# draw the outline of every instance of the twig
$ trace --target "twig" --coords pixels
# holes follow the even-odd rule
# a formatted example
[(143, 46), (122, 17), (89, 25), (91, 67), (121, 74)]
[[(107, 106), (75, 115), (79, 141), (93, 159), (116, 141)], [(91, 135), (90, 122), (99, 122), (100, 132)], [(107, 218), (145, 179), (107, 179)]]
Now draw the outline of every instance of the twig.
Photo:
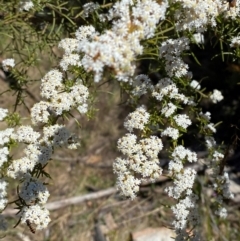
[(28, 236), (23, 234), (23, 233), (18, 232), (17, 235), (22, 241), (31, 241), (31, 240)]
[[(66, 199), (59, 201), (52, 202), (45, 205), (45, 207), (49, 210), (55, 210), (71, 205), (77, 204), (90, 200), (98, 199), (103, 197), (111, 195), (117, 192), (117, 190), (114, 186), (113, 188), (106, 189), (104, 190), (89, 194), (74, 197)], [(5, 209), (2, 214), (6, 216), (11, 216), (16, 214), (17, 212), (17, 210), (13, 209)]]

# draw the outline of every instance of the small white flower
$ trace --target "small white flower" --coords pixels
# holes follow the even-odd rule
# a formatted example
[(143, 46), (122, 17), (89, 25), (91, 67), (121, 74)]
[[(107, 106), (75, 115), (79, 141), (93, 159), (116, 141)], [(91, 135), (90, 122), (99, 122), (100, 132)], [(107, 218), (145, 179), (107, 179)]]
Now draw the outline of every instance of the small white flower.
[(2, 61), (2, 64), (3, 70), (7, 72), (8, 71), (15, 66), (15, 60), (11, 58), (10, 59), (6, 59)]
[(117, 183), (117, 188), (121, 191), (123, 195), (132, 198), (130, 199), (134, 199), (136, 196), (136, 194), (139, 190), (141, 182), (140, 180), (136, 178), (132, 175), (125, 173), (125, 175), (122, 175), (118, 176)]
[(177, 108), (177, 106), (176, 106), (170, 102), (161, 110), (162, 115), (163, 113), (165, 117), (169, 117), (170, 116), (174, 113)]
[(224, 155), (223, 154), (216, 151), (214, 151), (213, 156), (213, 161), (218, 162), (224, 158)]
[(47, 99), (53, 98), (57, 96), (58, 92), (60, 92), (63, 88), (62, 79), (63, 81), (63, 75), (59, 70), (55, 69), (54, 69), (50, 71), (41, 79), (41, 96), (46, 98)]
[(226, 208), (220, 207), (219, 209), (215, 211), (215, 214), (219, 216), (220, 218), (225, 219), (226, 219), (227, 216), (227, 212)]
[(66, 38), (62, 40), (61, 40), (58, 45), (58, 47), (63, 49), (65, 53), (66, 54), (70, 54), (75, 51), (77, 50), (78, 44), (78, 40), (73, 38)]
[(205, 139), (206, 145), (208, 149), (213, 148), (216, 144), (216, 142), (214, 138), (210, 136), (206, 136)]
[(9, 153), (8, 147), (4, 146), (6, 147), (0, 148), (0, 168), (2, 166), (4, 162), (8, 161), (8, 157)]
[(172, 197), (175, 199), (179, 199), (179, 198), (182, 194), (183, 193), (189, 193), (190, 190), (190, 194), (194, 183), (196, 172), (195, 170), (190, 168), (185, 168), (187, 169), (183, 169), (182, 172), (181, 172), (175, 174), (173, 184), (175, 185), (166, 188), (165, 191), (166, 192), (168, 193), (168, 196)]
[(83, 26), (79, 27), (79, 28), (75, 33), (76, 39), (79, 41), (87, 40), (88, 38), (92, 38), (96, 35), (98, 35), (98, 34), (93, 26), (89, 25), (91, 26)]
[(211, 113), (209, 112), (204, 113), (200, 112), (200, 116), (204, 118), (205, 120), (210, 121), (211, 117)]
[(172, 98), (174, 99), (178, 93), (178, 89), (177, 87), (170, 78), (164, 78), (160, 80), (159, 81), (154, 87), (154, 88), (152, 92), (152, 96), (158, 100), (159, 101), (161, 101), (162, 100), (164, 96), (169, 96), (172, 100)]
[(132, 132), (134, 128), (135, 129), (143, 130), (145, 126), (148, 122), (150, 117), (150, 115), (146, 110), (144, 106), (140, 106), (142, 107), (139, 107), (133, 112), (128, 115), (124, 123), (124, 127), (130, 132)]
[[(175, 220), (173, 221), (173, 225), (176, 230), (181, 231), (185, 229), (187, 223), (190, 223), (195, 226), (199, 224), (199, 216), (197, 210), (197, 206), (196, 202), (197, 198), (196, 195), (192, 194), (188, 195), (183, 199), (180, 199), (178, 203), (170, 208), (172, 209), (172, 210), (175, 216)], [(180, 239), (175, 239), (178, 240), (185, 240), (185, 238), (181, 238), (179, 235)]]
[(34, 5), (32, 1), (30, 0), (25, 0), (20, 2), (20, 6), (19, 10), (21, 11), (26, 10), (24, 11), (29, 11), (30, 9), (34, 7)]
[(88, 17), (90, 13), (91, 13), (100, 8), (100, 7), (99, 3), (90, 2), (83, 5), (84, 14), (84, 17)]
[(201, 86), (198, 81), (194, 80), (192, 80), (192, 83), (191, 81), (190, 86), (194, 89), (200, 90), (199, 89), (201, 88)]
[(24, 150), (24, 154), (25, 153), (27, 158), (30, 160), (31, 160), (36, 164), (40, 164), (43, 166), (46, 164), (51, 157), (53, 152), (53, 147), (50, 145), (42, 145), (39, 143), (29, 144)]
[(51, 108), (50, 110), (51, 104), (51, 103), (44, 101), (40, 101), (33, 106), (31, 110), (31, 119), (33, 124), (35, 125), (39, 123), (47, 123), (50, 116)]
[(48, 144), (50, 146), (60, 146), (60, 147), (68, 144), (68, 141), (71, 137), (71, 135), (64, 125), (55, 124), (55, 125), (43, 127), (43, 138), (44, 142)]
[(129, 134), (127, 134), (118, 140), (117, 146), (120, 151), (125, 155), (131, 156), (133, 153), (139, 150), (139, 146), (137, 146), (137, 136), (133, 134), (127, 133)]
[(25, 157), (22, 158), (17, 160), (13, 160), (10, 166), (8, 167), (7, 172), (7, 176), (8, 176), (14, 179), (18, 178), (22, 178), (28, 172), (32, 171), (36, 163), (34, 160), (30, 160), (29, 158)]
[(240, 45), (240, 36), (239, 36), (232, 38), (231, 42), (230, 47), (235, 48), (239, 47)]
[(133, 88), (132, 93), (134, 96), (138, 96), (139, 97), (147, 93), (148, 90), (153, 88), (152, 83), (151, 85), (151, 81), (148, 77), (148, 76), (142, 74), (137, 76), (136, 76), (132, 84)]
[(213, 123), (209, 123), (206, 127), (205, 125), (205, 128), (210, 130), (211, 132), (216, 133), (216, 128), (215, 128)]
[(178, 115), (177, 115), (173, 117), (177, 124), (179, 126), (185, 129), (190, 125), (191, 125), (192, 122), (191, 121), (189, 118), (190, 117), (185, 114), (180, 114)]
[(6, 117), (8, 113), (8, 109), (6, 109), (0, 108), (0, 121), (1, 121)]
[(204, 44), (204, 35), (200, 33), (196, 33), (194, 34), (193, 35), (194, 41), (198, 44)]
[(219, 90), (214, 89), (212, 95), (211, 93), (210, 98), (214, 104), (215, 103), (220, 102), (223, 98), (224, 100), (224, 98), (222, 94)]
[(13, 128), (8, 128), (2, 131), (0, 131), (0, 145), (3, 145), (9, 142), (11, 137), (12, 138), (14, 137), (12, 137), (14, 130)]
[(28, 144), (37, 142), (38, 138), (40, 137), (40, 133), (39, 132), (35, 132), (31, 126), (20, 126), (16, 132), (12, 137), (19, 142), (28, 143)]
[(180, 55), (184, 51), (188, 49), (189, 49), (189, 39), (185, 37), (182, 37), (175, 40), (176, 39), (169, 39), (161, 44), (160, 50), (159, 52), (160, 58), (164, 58), (165, 60), (165, 69), (169, 77), (174, 77), (174, 76), (179, 78), (188, 74), (188, 66), (183, 60)]
[(161, 136), (168, 136), (175, 140), (177, 140), (179, 136), (179, 132), (178, 129), (173, 128), (171, 127), (167, 127), (161, 134)]
[(59, 64), (61, 68), (65, 71), (67, 71), (70, 65), (71, 66), (81, 66), (80, 57), (80, 55), (79, 54), (75, 54), (71, 53), (69, 54), (65, 54), (62, 58), (62, 59)]
[(180, 145), (176, 147), (172, 153), (172, 158), (173, 156), (174, 160), (182, 160), (186, 158), (189, 162), (197, 162), (197, 155), (196, 153), (191, 151), (187, 149), (181, 145)]
[(157, 158), (159, 152), (162, 150), (163, 146), (161, 139), (156, 136), (150, 136), (150, 138), (146, 138), (141, 140), (139, 143), (140, 144), (142, 149), (145, 153), (145, 155), (151, 158)]
[(50, 196), (49, 192), (46, 187), (40, 180), (35, 178), (28, 174), (27, 176), (26, 174), (25, 180), (22, 182), (20, 191), (19, 192), (19, 196), (28, 204), (32, 203), (32, 202), (40, 204), (45, 204), (47, 201), (49, 196)]

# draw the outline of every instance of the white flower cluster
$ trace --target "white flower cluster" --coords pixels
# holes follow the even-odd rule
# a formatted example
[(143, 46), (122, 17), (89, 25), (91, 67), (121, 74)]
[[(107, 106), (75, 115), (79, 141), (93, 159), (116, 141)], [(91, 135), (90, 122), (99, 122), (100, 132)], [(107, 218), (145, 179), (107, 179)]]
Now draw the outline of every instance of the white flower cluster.
[[(212, 160), (209, 162), (208, 167), (211, 171), (209, 174), (212, 180), (212, 186), (216, 196), (215, 201), (216, 207), (215, 214), (224, 219), (227, 217), (227, 211), (223, 206), (224, 199), (232, 199), (234, 196), (231, 192), (229, 188), (230, 184), (228, 173), (221, 169), (222, 162), (224, 158), (223, 154), (215, 150), (212, 155)], [(211, 150), (216, 144), (216, 142), (213, 137), (206, 137), (206, 144), (209, 150)]]
[(2, 120), (7, 116), (8, 112), (8, 110), (6, 109), (0, 108), (0, 121), (4, 121)]
[(219, 216), (220, 218), (225, 219), (226, 219), (227, 215), (227, 209), (223, 207), (219, 207), (215, 212), (215, 214)]
[[(184, 232), (188, 222), (189, 223), (194, 227), (198, 224), (199, 224), (199, 215), (197, 211), (197, 207), (196, 202), (198, 198), (196, 195), (192, 194), (191, 194), (182, 199), (175, 205), (171, 207), (171, 208), (176, 219), (173, 221), (173, 225), (177, 232), (177, 234), (181, 236), (182, 234), (182, 230), (184, 234)], [(185, 239), (178, 239), (181, 240), (187, 240)]]
[(20, 1), (20, 5), (19, 10), (22, 11), (28, 11), (34, 7), (34, 5), (32, 1), (30, 0), (23, 0), (25, 1)]
[(34, 224), (36, 226), (36, 230), (40, 230), (45, 228), (47, 227), (49, 222), (51, 221), (49, 215), (49, 211), (45, 208), (39, 205), (30, 205), (32, 206), (28, 206), (24, 207), (18, 215), (19, 216), (21, 217), (21, 223), (23, 224), (30, 223), (30, 225)]
[(174, 116), (175, 110), (177, 110), (177, 106), (175, 105), (171, 102), (169, 101), (174, 101), (174, 100), (178, 102), (178, 104), (182, 102), (184, 104), (191, 105), (195, 105), (195, 103), (183, 94), (179, 93), (179, 91), (176, 85), (171, 79), (167, 78), (162, 78), (164, 79), (160, 79), (158, 83), (153, 87), (152, 92), (152, 96), (164, 104), (163, 100), (167, 101), (167, 103), (163, 105), (161, 112), (166, 118), (173, 116), (173, 120), (174, 119), (177, 126), (170, 126), (166, 128), (166, 129), (162, 131), (161, 136), (168, 136), (175, 140), (177, 140), (179, 136), (179, 131), (176, 127), (181, 127), (185, 129), (192, 123), (189, 117), (185, 114), (178, 114)]
[[(171, 186), (165, 189), (165, 190), (169, 196), (169, 197), (173, 197), (175, 199), (179, 199), (183, 193), (186, 193), (188, 195), (192, 194), (192, 189), (194, 182), (196, 174), (196, 171), (193, 169), (189, 168), (181, 169), (181, 172), (177, 172), (179, 168), (180, 164), (181, 165), (179, 161), (174, 162), (176, 163), (170, 163), (172, 164), (168, 166), (171, 168), (170, 171), (175, 174), (172, 176), (174, 177), (174, 181), (173, 182), (174, 186)], [(176, 166), (176, 170), (175, 168)]]
[(169, 117), (170, 116), (174, 113), (177, 108), (177, 106), (170, 102), (168, 103), (167, 104), (164, 108), (162, 108), (161, 112), (165, 117)]
[(206, 112), (206, 113), (201, 112), (200, 115), (202, 117), (206, 120), (209, 121), (211, 120), (211, 113), (210, 112)]
[(0, 167), (2, 167), (3, 163), (6, 162), (7, 162), (9, 153), (8, 147), (3, 147), (1, 148), (0, 149)]
[[(217, 176), (216, 181), (217, 182), (213, 184), (214, 190), (220, 193), (221, 193), (222, 197), (221, 198), (221, 202), (223, 202), (223, 199), (233, 199), (234, 195), (231, 192), (229, 188), (230, 183), (229, 178), (229, 177), (228, 173), (224, 172), (223, 175), (219, 176)], [(219, 198), (218, 201), (220, 202)]]
[(197, 0), (199, 1), (193, 0), (173, 0), (172, 2), (181, 4), (181, 8), (180, 8), (175, 12), (176, 26), (177, 30), (181, 31), (188, 30), (192, 31), (196, 30), (198, 32), (203, 32), (209, 25), (215, 28), (216, 24), (216, 17), (221, 14), (222, 14), (226, 17), (234, 18), (239, 15), (240, 10), (238, 2), (235, 8), (228, 9), (228, 3), (221, 0)]
[(173, 160), (169, 161), (169, 174), (173, 180), (173, 186), (168, 186), (165, 190), (169, 196), (174, 198), (174, 199), (178, 200), (178, 203), (172, 207), (173, 212), (175, 216), (175, 219), (173, 223), (174, 228), (178, 231), (179, 234), (185, 229), (188, 223), (194, 224), (198, 223), (198, 216), (196, 210), (196, 204), (197, 196), (192, 193), (192, 190), (196, 174), (196, 170), (189, 168), (185, 168), (183, 164), (185, 161), (192, 162), (197, 162), (197, 157), (196, 153), (189, 150), (180, 145), (173, 150), (172, 155)]
[(234, 48), (238, 48), (240, 45), (240, 36), (236, 36), (238, 37), (233, 37), (231, 40), (231, 42), (230, 47)]
[(144, 106), (140, 106), (142, 107), (139, 107), (133, 112), (128, 115), (124, 123), (124, 127), (130, 132), (132, 132), (134, 128), (135, 129), (143, 130), (145, 125), (147, 124), (150, 117), (150, 115), (146, 110)]
[(117, 175), (117, 186), (119, 190), (121, 190), (122, 194), (131, 198), (135, 198), (137, 192), (142, 181), (148, 178), (153, 181), (157, 179), (161, 175), (162, 171), (159, 164), (158, 153), (163, 149), (162, 140), (155, 136), (151, 136), (148, 138), (142, 139), (137, 143), (137, 136), (133, 134), (127, 134), (119, 140), (118, 143), (118, 148), (127, 158), (117, 158), (114, 163), (113, 166), (114, 173), (118, 174)]
[(197, 154), (194, 152), (190, 151), (190, 150), (185, 148), (181, 145), (180, 145), (176, 147), (172, 153), (172, 157), (173, 157), (175, 161), (184, 160), (185, 158), (188, 162), (192, 163), (193, 162), (197, 162)]
[(194, 80), (192, 80), (190, 84), (190, 86), (194, 89), (198, 90), (201, 89), (201, 86), (198, 81)]
[(30, 126), (20, 126), (16, 132), (14, 134), (13, 132), (12, 138), (19, 142), (25, 143), (28, 144), (36, 143), (38, 140), (40, 136), (40, 133), (33, 130), (34, 129)]
[[(137, 55), (142, 54), (143, 48), (140, 43), (141, 40), (152, 37), (154, 33), (157, 23), (161, 20), (165, 19), (165, 15), (168, 4), (168, 1), (162, 1), (160, 5), (153, 0), (139, 0), (134, 3), (130, 0), (124, 0), (115, 3), (110, 10), (105, 16), (109, 21), (112, 21), (112, 28), (100, 34), (91, 26), (81, 26), (76, 33), (76, 40), (62, 40), (60, 46), (66, 51), (60, 64), (61, 67), (66, 71), (69, 65), (77, 66), (81, 66), (88, 72), (93, 72), (95, 82), (99, 82), (105, 69), (108, 68), (114, 70), (115, 76), (119, 81), (129, 81), (135, 70), (134, 60)], [(70, 42), (74, 43), (68, 48)], [(78, 47), (76, 52), (76, 43)]]
[(4, 71), (8, 72), (9, 70), (15, 66), (15, 60), (11, 58), (9, 59), (4, 59), (2, 62), (2, 66)]
[(210, 130), (212, 133), (216, 133), (216, 129), (213, 123), (209, 123), (206, 127), (206, 129)]
[[(77, 53), (76, 52), (78, 48), (79, 43), (78, 39), (74, 38), (66, 38), (62, 40), (59, 43), (58, 47), (64, 50), (64, 54), (59, 64), (63, 71), (67, 71), (70, 65), (71, 66), (81, 66), (80, 57), (81, 56)], [(60, 79), (60, 75), (59, 77), (59, 81), (61, 81)]]
[(84, 17), (88, 17), (90, 13), (94, 12), (95, 11), (100, 8), (100, 7), (99, 3), (90, 2), (83, 5), (84, 14)]
[(19, 193), (19, 197), (23, 199), (28, 205), (31, 205), (32, 203), (45, 204), (46, 204), (47, 201), (49, 196), (50, 196), (49, 192), (46, 187), (42, 182), (37, 179), (32, 177), (31, 175), (27, 174), (25, 177), (24, 181), (21, 184), (20, 192)]
[[(2, 211), (6, 206), (8, 202), (7, 197), (7, 189), (6, 191), (8, 183), (3, 179), (0, 179), (0, 211)], [(1, 231), (5, 231), (7, 228), (7, 224), (4, 216), (0, 215), (0, 229)]]
[(224, 98), (222, 94), (219, 90), (214, 89), (212, 94), (210, 96), (210, 100), (211, 98), (212, 102), (216, 104), (218, 102), (219, 102)]
[(78, 54), (74, 54), (72, 53), (70, 54), (65, 54), (62, 58), (62, 59), (59, 64), (61, 68), (65, 71), (67, 71), (70, 65), (71, 66), (76, 66), (80, 67), (81, 65), (80, 60), (80, 56)]
[[(76, 147), (78, 144), (75, 139), (63, 125), (54, 124), (56, 125), (46, 126), (44, 127), (41, 135), (37, 132), (33, 130), (31, 126), (21, 126), (16, 130), (14, 134), (10, 131), (10, 136), (5, 137), (5, 142), (11, 138), (20, 143), (23, 143), (27, 145), (24, 150), (25, 156), (16, 160), (12, 160), (7, 170), (7, 176), (16, 179), (16, 178), (21, 180), (20, 189), (18, 193), (19, 197), (19, 200), (23, 206), (19, 214), (22, 223), (29, 225), (33, 224), (38, 229), (46, 228), (49, 222), (50, 222), (49, 213), (43, 206), (47, 201), (50, 195), (45, 185), (38, 179), (32, 176), (32, 171), (37, 167), (43, 167), (50, 159), (53, 152), (56, 147), (69, 146), (72, 148)], [(6, 155), (8, 155), (8, 149), (1, 149), (5, 151), (4, 156), (7, 161)], [(5, 200), (2, 197), (1, 202)], [(5, 202), (1, 204), (5, 206)], [(1, 156), (3, 159), (3, 154)]]
[[(167, 5), (167, 2), (164, 2), (160, 5), (153, 1), (138, 1), (135, 7), (133, 6), (131, 14), (130, 7), (134, 4), (130, 1), (120, 1), (115, 4), (107, 16), (108, 20), (113, 20), (113, 25), (112, 30), (107, 31), (101, 35), (95, 31), (93, 27), (80, 27), (76, 33), (76, 37), (78, 42), (78, 51), (85, 56), (80, 61), (80, 56), (75, 53), (67, 53), (59, 65), (65, 70), (67, 70), (68, 66), (71, 65), (83, 66), (87, 72), (92, 71), (95, 73), (95, 80), (97, 83), (100, 79), (105, 66), (114, 69), (119, 80), (124, 80), (133, 74), (135, 67), (131, 63), (136, 55), (142, 53), (142, 48), (139, 41), (144, 38), (151, 37), (155, 31), (155, 26), (159, 20), (164, 18)], [(62, 45), (68, 45), (62, 43), (66, 40), (61, 41), (61, 46), (65, 49)], [(89, 32), (86, 39), (86, 28)], [(136, 29), (135, 32), (131, 30)]]
[(216, 146), (216, 142), (214, 138), (210, 136), (206, 136), (205, 138), (205, 142), (208, 149), (210, 149)]
[(26, 157), (21, 158), (16, 160), (13, 160), (11, 164), (8, 168), (7, 172), (7, 176), (8, 176), (15, 179), (18, 177), (20, 178), (24, 176), (27, 173), (32, 171), (35, 166), (36, 163), (32, 160)]
[(134, 95), (133, 96), (141, 97), (143, 95), (147, 94), (147, 91), (153, 89), (153, 85), (151, 84), (151, 80), (149, 79), (147, 75), (141, 74), (142, 75), (137, 75), (132, 82), (133, 90), (130, 92)]
[[(6, 206), (8, 202), (7, 197), (6, 199), (7, 195), (7, 186), (8, 184), (4, 179), (0, 179), (0, 211), (2, 211), (5, 207), (6, 209)], [(6, 231), (7, 229), (7, 223), (5, 217), (2, 215), (0, 215), (0, 230), (2, 231)]]
[[(24, 148), (24, 152), (28, 160), (31, 160), (31, 163), (33, 163), (33, 165), (41, 164), (43, 166), (49, 161), (52, 155), (53, 151), (53, 146), (51, 145), (47, 145), (43, 142), (44, 143), (40, 142), (39, 143), (35, 143), (27, 145), (25, 149)], [(31, 168), (28, 169), (31, 170)]]
[(57, 147), (61, 147), (66, 145), (69, 146), (73, 146), (74, 142), (77, 146), (78, 143), (75, 143), (75, 137), (68, 131), (64, 125), (60, 125), (56, 124), (48, 127), (44, 127), (43, 130), (43, 137), (42, 139), (47, 146)]
[(185, 129), (190, 125), (191, 125), (192, 122), (191, 121), (189, 118), (190, 117), (185, 114), (177, 114), (179, 115), (175, 115), (173, 118), (176, 122), (178, 126), (183, 128)]
[(204, 44), (205, 40), (204, 42), (204, 35), (200, 33), (195, 33), (194, 35), (193, 33), (193, 38), (195, 43), (200, 44)]
[(171, 79), (167, 78), (162, 78), (164, 79), (159, 80), (157, 84), (155, 85), (151, 95), (159, 101), (162, 101), (164, 97), (171, 99), (174, 99), (182, 102), (185, 104), (191, 104), (191, 101), (184, 95), (179, 93), (178, 89), (176, 85)]
[(7, 193), (6, 189), (8, 184), (4, 179), (0, 179), (0, 211), (2, 211), (6, 206), (8, 202), (7, 197), (6, 199)]
[[(3, 147), (0, 147), (0, 169), (4, 163), (8, 161), (9, 154), (9, 150), (8, 146), (7, 146), (11, 138), (12, 134), (14, 130), (13, 128), (7, 128), (7, 129), (0, 131), (0, 145)], [(0, 108), (0, 114), (2, 118), (0, 120), (1, 122), (7, 115), (8, 111), (9, 110)]]
[(160, 53), (160, 58), (164, 58), (165, 60), (165, 69), (169, 77), (174, 77), (174, 76), (179, 78), (183, 76), (186, 76), (188, 72), (188, 65), (182, 60), (181, 55), (184, 51), (189, 49), (189, 43), (190, 43), (189, 39), (185, 37), (183, 37), (173, 40), (174, 39), (169, 39), (161, 44), (160, 50), (159, 55)]
[(81, 113), (87, 113), (87, 99), (89, 95), (88, 89), (83, 85), (79, 81), (66, 92), (63, 82), (63, 77), (61, 72), (55, 69), (49, 72), (42, 78), (41, 83), (41, 93), (42, 97), (46, 98), (48, 101), (41, 101), (33, 106), (31, 110), (31, 116), (33, 124), (46, 123), (48, 122), (51, 115), (59, 116), (63, 114), (63, 112), (67, 112), (74, 108), (75, 108)]
[(199, 116), (203, 118), (204, 124), (204, 129), (208, 130), (210, 133), (208, 134), (216, 133), (216, 129), (213, 123), (210, 122), (211, 118), (211, 114), (210, 112), (202, 113), (203, 112), (199, 113)]
[[(61, 40), (58, 45), (58, 47), (64, 50), (65, 57), (67, 55), (73, 54), (71, 53), (75, 52), (78, 48), (78, 40), (74, 38), (66, 38), (62, 40)], [(65, 69), (63, 64), (63, 66), (62, 67), (60, 63), (60, 65), (66, 72), (67, 68), (67, 65)], [(59, 78), (60, 80), (60, 77)]]
[(173, 140), (177, 140), (179, 136), (179, 130), (171, 127), (167, 127), (163, 132), (162, 130), (161, 136), (168, 136), (172, 138)]
[[(215, 198), (215, 202), (217, 207), (215, 214), (222, 218), (226, 218), (227, 216), (227, 211), (223, 206), (223, 199), (229, 199), (233, 198), (233, 194), (230, 192), (229, 187), (229, 178), (227, 173), (225, 172), (224, 171), (222, 175), (220, 175), (220, 169), (221, 161), (223, 160), (224, 156), (223, 154), (217, 151), (212, 152), (213, 148), (217, 147), (216, 146), (216, 142), (214, 138), (214, 137), (206, 135), (205, 140), (206, 146), (212, 154), (212, 159), (210, 162), (208, 167), (209, 167), (212, 172), (211, 173), (213, 191), (214, 189), (218, 197)], [(205, 121), (205, 128), (209, 130), (210, 130), (210, 132), (214, 133), (216, 132), (216, 128), (214, 127), (213, 123), (209, 123), (209, 122), (211, 118), (211, 113), (209, 112), (205, 112), (207, 113), (200, 113), (200, 115)]]
[(74, 136), (72, 136), (66, 128), (62, 125), (55, 124), (51, 126), (43, 128), (43, 136), (39, 140), (40, 134), (34, 131), (33, 131), (32, 127), (28, 126), (21, 126), (12, 137), (19, 142), (23, 143), (28, 144), (24, 150), (26, 156), (17, 160), (13, 160), (11, 164), (8, 168), (7, 173), (8, 176), (14, 178), (20, 178), (25, 177), (27, 173), (31, 172), (36, 165), (41, 164), (43, 167), (51, 157), (52, 154), (55, 147), (70, 146), (71, 150), (79, 144), (75, 140)]

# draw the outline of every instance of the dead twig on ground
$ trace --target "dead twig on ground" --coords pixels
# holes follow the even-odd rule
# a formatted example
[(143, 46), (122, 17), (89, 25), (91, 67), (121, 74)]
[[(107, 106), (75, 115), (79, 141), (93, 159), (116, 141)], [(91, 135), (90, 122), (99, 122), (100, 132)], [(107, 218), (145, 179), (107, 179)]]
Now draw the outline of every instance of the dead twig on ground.
[[(111, 187), (113, 188), (110, 188), (93, 193), (79, 196), (69, 198), (62, 200), (49, 203), (45, 205), (46, 208), (51, 211), (51, 210), (55, 210), (68, 206), (72, 205), (79, 204), (86, 201), (97, 199), (111, 195), (117, 192), (117, 190), (115, 187)], [(11, 216), (16, 214), (17, 212), (17, 210), (13, 209), (5, 209), (2, 214), (6, 216)]]

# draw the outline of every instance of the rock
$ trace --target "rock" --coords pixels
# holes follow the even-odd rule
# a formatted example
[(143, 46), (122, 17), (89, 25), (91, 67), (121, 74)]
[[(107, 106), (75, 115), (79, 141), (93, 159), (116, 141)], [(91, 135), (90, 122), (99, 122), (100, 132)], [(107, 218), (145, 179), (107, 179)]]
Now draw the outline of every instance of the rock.
[(147, 228), (143, 230), (136, 232), (132, 233), (132, 240), (135, 241), (173, 241), (173, 237), (175, 237), (175, 234), (173, 230), (169, 229), (162, 227), (164, 228)]

